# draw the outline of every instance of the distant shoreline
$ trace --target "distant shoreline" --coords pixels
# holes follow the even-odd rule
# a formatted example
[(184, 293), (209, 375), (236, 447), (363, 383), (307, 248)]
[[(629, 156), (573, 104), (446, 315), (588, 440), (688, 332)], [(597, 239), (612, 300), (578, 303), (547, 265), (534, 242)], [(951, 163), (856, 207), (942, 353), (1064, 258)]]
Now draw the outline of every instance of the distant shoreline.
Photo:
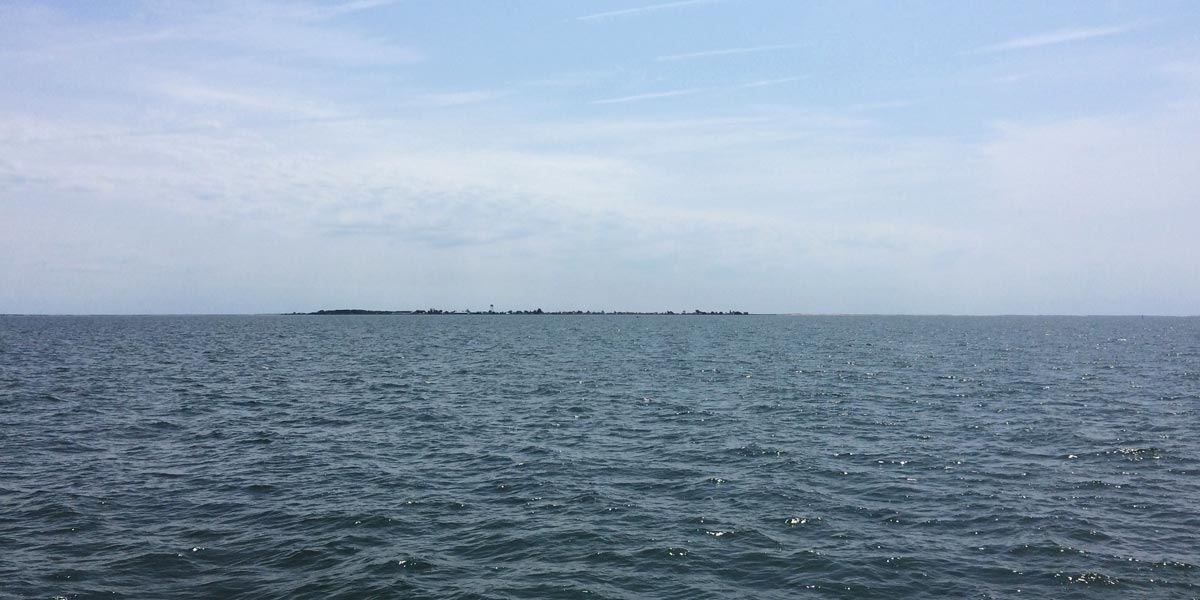
[(737, 310), (723, 311), (704, 311), (700, 310), (677, 312), (672, 311), (656, 312), (622, 311), (586, 311), (582, 310), (568, 311), (545, 311), (540, 308), (531, 310), (483, 311), (464, 310), (460, 311), (431, 308), (419, 310), (395, 310), (339, 309), (302, 312), (282, 313), (287, 316), (347, 316), (370, 315), (522, 315), (649, 315), (672, 316), (746, 316), (752, 313)]
[(73, 318), (96, 317), (262, 317), (285, 316), (394, 315), (550, 315), (571, 316), (576, 315), (695, 316), (758, 316), (844, 318), (938, 318), (961, 319), (999, 319), (1014, 318), (1037, 319), (1061, 318), (1072, 319), (1128, 319), (1132, 318), (1171, 319), (1200, 319), (1200, 314), (1049, 314), (1015, 313), (982, 314), (960, 313), (816, 313), (801, 312), (757, 313), (738, 311), (719, 312), (689, 311), (678, 312), (612, 311), (513, 311), (441, 311), (431, 313), (427, 310), (405, 311), (375, 311), (359, 309), (341, 309), (311, 312), (181, 313), (164, 312), (153, 313), (0, 313), (0, 318), (29, 317), (69, 317)]

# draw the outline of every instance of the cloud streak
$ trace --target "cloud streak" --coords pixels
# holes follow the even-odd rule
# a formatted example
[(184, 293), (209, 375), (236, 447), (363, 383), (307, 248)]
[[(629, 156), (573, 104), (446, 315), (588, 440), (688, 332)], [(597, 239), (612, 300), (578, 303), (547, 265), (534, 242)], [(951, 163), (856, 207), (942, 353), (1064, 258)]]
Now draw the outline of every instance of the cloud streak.
[(179, 3), (144, 3), (145, 25), (116, 21), (89, 22), (65, 17), (50, 9), (7, 15), (0, 11), (0, 38), (13, 43), (0, 48), (0, 53), (44, 61), (67, 60), (76, 65), (121, 52), (127, 53), (123, 60), (135, 57), (142, 63), (153, 62), (156, 57), (169, 55), (165, 47), (189, 57), (210, 56), (217, 53), (237, 53), (258, 62), (294, 63), (298, 61), (321, 61), (368, 66), (416, 63), (424, 59), (423, 55), (385, 36), (371, 35), (334, 22), (335, 17), (390, 5), (392, 1), (375, 0), (340, 4), (326, 7), (303, 5), (290, 6), (249, 0), (231, 6)]
[(987, 53), (1021, 50), (1074, 42), (1116, 35), (1128, 31), (1129, 27), (1110, 26), (1108, 27), (1078, 28), (1064, 29), (1011, 39), (1002, 42), (977, 49), (976, 52)]
[(616, 104), (682, 96), (693, 95), (707, 90), (709, 88), (686, 88), (688, 89), (671, 90), (604, 99), (593, 101), (592, 104)]
[(802, 44), (779, 44), (775, 45), (766, 45), (747, 47), (731, 48), (685, 53), (657, 56), (654, 61), (665, 62), (697, 59), (713, 57), (756, 53), (795, 48), (800, 47)]
[(678, 1), (655, 4), (638, 7), (595, 13), (574, 18), (577, 21), (591, 21), (602, 20), (619, 17), (628, 17), (670, 9), (680, 8), (688, 6), (704, 4), (713, 4), (721, 0), (678, 0)]
[(783, 78), (756, 80), (738, 84), (715, 87), (689, 88), (616, 97), (592, 101), (591, 104), (616, 104), (683, 96), (688, 96), (701, 93), (757, 88), (777, 85), (799, 81), (802, 77), (787, 77)]
[(337, 118), (343, 116), (339, 111), (324, 103), (291, 98), (276, 92), (224, 88), (197, 82), (170, 82), (151, 86), (152, 91), (186, 104), (219, 107), (225, 108), (234, 113), (246, 111), (296, 118), (321, 119)]
[(343, 15), (370, 10), (398, 3), (399, 0), (354, 0), (327, 7), (313, 8), (311, 14), (315, 18), (320, 18), (324, 19), (333, 18)]
[(771, 86), (795, 82), (804, 79), (803, 77), (785, 77), (783, 78), (765, 79), (752, 81), (721, 89), (747, 89)]

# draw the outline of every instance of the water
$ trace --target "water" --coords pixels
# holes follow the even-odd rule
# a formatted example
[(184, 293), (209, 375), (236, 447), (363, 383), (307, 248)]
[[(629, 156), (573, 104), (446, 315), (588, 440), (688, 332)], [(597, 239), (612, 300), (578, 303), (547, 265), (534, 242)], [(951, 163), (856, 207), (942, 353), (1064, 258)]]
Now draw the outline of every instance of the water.
[(1119, 318), (447, 316), (447, 317), (0, 317), (0, 598), (1012, 598), (1180, 598), (1200, 596), (1200, 319)]

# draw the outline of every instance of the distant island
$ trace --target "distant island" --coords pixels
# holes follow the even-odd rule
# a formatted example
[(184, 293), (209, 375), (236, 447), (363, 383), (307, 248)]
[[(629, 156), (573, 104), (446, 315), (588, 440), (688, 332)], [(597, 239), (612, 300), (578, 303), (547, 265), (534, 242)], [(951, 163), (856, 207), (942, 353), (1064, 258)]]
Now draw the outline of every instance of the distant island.
[(698, 310), (677, 312), (673, 311), (655, 312), (621, 311), (586, 311), (582, 310), (566, 311), (545, 311), (540, 308), (529, 310), (516, 310), (498, 311), (490, 309), (486, 311), (472, 311), (468, 309), (460, 311), (431, 308), (420, 310), (387, 310), (343, 309), (321, 310), (314, 312), (302, 312), (284, 313), (288, 315), (317, 316), (365, 315), (635, 315), (692, 316), (741, 316), (751, 314), (744, 311), (732, 310), (728, 311), (708, 311)]

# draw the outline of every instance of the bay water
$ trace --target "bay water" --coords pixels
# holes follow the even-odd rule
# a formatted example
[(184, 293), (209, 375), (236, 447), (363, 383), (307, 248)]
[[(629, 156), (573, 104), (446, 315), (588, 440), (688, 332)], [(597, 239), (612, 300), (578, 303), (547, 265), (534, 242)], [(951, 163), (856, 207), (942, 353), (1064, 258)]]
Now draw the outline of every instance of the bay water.
[(1200, 591), (1200, 319), (1131, 317), (671, 316), (280, 316), (0, 317), (0, 598), (1195, 598)]

